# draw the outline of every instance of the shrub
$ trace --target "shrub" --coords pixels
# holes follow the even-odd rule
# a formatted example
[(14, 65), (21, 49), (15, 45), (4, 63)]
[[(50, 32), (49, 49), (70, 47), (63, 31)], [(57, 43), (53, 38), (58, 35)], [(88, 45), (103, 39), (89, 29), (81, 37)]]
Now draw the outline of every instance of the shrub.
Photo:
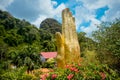
[(55, 59), (51, 58), (52, 59), (48, 59), (42, 66), (42, 67), (47, 68), (54, 68), (55, 66)]
[(36, 80), (38, 78), (32, 75), (28, 74), (27, 74), (24, 72), (28, 69), (25, 67), (20, 67), (20, 68), (7, 71), (1, 75), (0, 76), (0, 80)]
[(22, 80), (37, 80), (38, 78), (33, 75), (29, 74), (25, 74), (22, 76)]
[[(60, 69), (58, 68), (53, 71), (55, 72), (51, 72), (49, 75), (49, 77), (47, 77), (47, 80), (110, 80), (114, 80), (118, 78), (118, 76), (115, 71), (114, 71), (107, 66), (108, 65), (96, 64), (92, 64), (90, 63), (86, 66), (80, 64), (70, 65), (66, 65), (66, 68), (64, 69)], [(53, 76), (54, 74), (55, 76)], [(52, 78), (54, 77), (54, 79)]]

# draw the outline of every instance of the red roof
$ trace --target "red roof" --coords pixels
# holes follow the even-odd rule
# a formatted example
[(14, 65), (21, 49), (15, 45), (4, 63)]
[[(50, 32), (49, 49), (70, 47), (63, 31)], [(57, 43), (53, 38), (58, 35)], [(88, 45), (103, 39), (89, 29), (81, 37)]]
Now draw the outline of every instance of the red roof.
[(57, 56), (57, 52), (41, 52), (41, 55), (45, 58), (55, 58)]

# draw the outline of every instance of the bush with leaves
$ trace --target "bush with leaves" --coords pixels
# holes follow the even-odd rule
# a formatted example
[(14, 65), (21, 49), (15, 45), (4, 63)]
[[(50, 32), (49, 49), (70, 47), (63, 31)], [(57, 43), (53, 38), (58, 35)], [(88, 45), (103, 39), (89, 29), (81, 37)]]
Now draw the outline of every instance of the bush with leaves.
[(96, 49), (96, 50), (98, 54), (98, 56), (97, 54), (98, 58), (102, 64), (107, 64), (113, 68), (113, 69), (117, 69), (117, 70), (119, 73), (120, 75), (120, 67), (119, 69), (120, 63), (119, 65), (120, 61), (120, 19), (117, 20), (113, 22), (109, 22), (111, 23), (107, 22), (102, 23), (98, 26), (98, 30), (93, 32), (93, 36), (96, 42), (97, 42)]
[(13, 69), (5, 72), (1, 75), (0, 76), (0, 80), (36, 80), (38, 78), (32, 75), (28, 74), (25, 73), (27, 69), (26, 67), (21, 67), (19, 68)]
[(37, 51), (38, 48), (31, 46), (25, 46), (19, 50), (13, 51), (15, 50), (11, 50), (8, 54), (8, 57), (12, 64), (13, 64), (18, 67), (25, 66), (29, 67), (28, 68), (28, 74), (29, 72), (30, 71), (34, 69), (42, 67), (41, 66), (41, 62), (38, 50)]
[(54, 68), (56, 64), (55, 59), (51, 58), (49, 59), (45, 62), (43, 63), (42, 67), (45, 68)]
[(70, 64), (65, 66), (67, 67), (64, 69), (60, 69), (58, 68), (53, 71), (55, 72), (51, 72), (49, 76), (50, 77), (46, 77), (47, 80), (114, 80), (118, 78), (118, 76), (115, 71), (114, 71), (107, 66), (108, 65), (97, 64), (93, 64), (89, 63), (86, 67), (86, 65), (77, 64), (73, 65)]

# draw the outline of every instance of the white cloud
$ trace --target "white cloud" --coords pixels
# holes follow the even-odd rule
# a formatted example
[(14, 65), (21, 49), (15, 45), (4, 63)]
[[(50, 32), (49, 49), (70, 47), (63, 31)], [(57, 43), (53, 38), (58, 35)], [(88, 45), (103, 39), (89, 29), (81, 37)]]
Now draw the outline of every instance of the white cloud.
[[(35, 25), (36, 25), (38, 28), (41, 22), (42, 21), (46, 18), (52, 18), (56, 17), (57, 19), (61, 18), (61, 13), (64, 8), (65, 8), (65, 4), (62, 3), (55, 8), (52, 6), (54, 6), (53, 1), (49, 0), (45, 1), (47, 2), (45, 4), (43, 0), (39, 0), (39, 3), (44, 3), (40, 5), (39, 4), (38, 10), (39, 8), (40, 12), (39, 16), (36, 20), (31, 23)], [(57, 4), (57, 3), (56, 2), (56, 4)]]
[(120, 0), (117, 0), (115, 1), (112, 0), (108, 2), (107, 5), (109, 7), (109, 11), (108, 9), (105, 14), (102, 18), (102, 21), (112, 21), (116, 19), (116, 18), (120, 18)]
[(75, 16), (79, 21), (80, 23), (77, 24), (80, 24), (81, 23), (85, 21), (88, 22), (89, 21), (91, 16), (93, 16), (91, 11), (89, 10), (85, 7), (81, 6), (77, 6), (75, 9), (75, 14), (76, 12)]
[[(97, 29), (95, 26), (99, 24), (100, 24), (101, 21), (112, 21), (116, 18), (120, 18), (120, 0), (112, 1), (114, 0), (75, 0), (78, 2), (80, 1), (84, 4), (81, 6), (76, 6), (75, 10), (76, 14), (75, 15), (76, 19), (77, 29), (81, 29), (81, 31), (83, 31), (87, 33), (88, 35), (92, 33), (91, 32)], [(104, 7), (107, 6), (108, 8), (108, 9), (105, 13), (105, 14), (101, 19), (101, 20), (96, 19), (96, 15), (95, 13), (96, 9), (98, 9)], [(87, 21), (91, 21), (90, 26), (86, 27), (87, 26), (83, 26), (79, 27), (81, 26), (78, 26), (84, 22), (89, 22)]]
[(97, 25), (101, 24), (100, 23), (100, 21), (94, 18), (91, 19), (91, 25), (90, 23), (89, 27), (85, 27), (85, 26), (80, 27), (81, 30), (87, 33), (87, 37), (88, 35), (90, 38), (92, 31), (98, 30), (97, 29)]
[(108, 0), (85, 0), (83, 1), (85, 8), (86, 6), (89, 10), (96, 9), (97, 9), (105, 6)]
[(65, 9), (65, 4), (61, 3), (63, 4), (61, 4), (55, 9), (54, 10), (54, 16), (58, 18), (61, 18), (61, 14), (63, 9)]
[(37, 26), (39, 29), (40, 24), (43, 20), (47, 18), (47, 16), (45, 15), (41, 15), (33, 22), (31, 23)]
[[(38, 28), (40, 25), (41, 21), (42, 21), (47, 18), (55, 18), (59, 20), (60, 20), (61, 16), (61, 13), (64, 8), (65, 8), (65, 4), (63, 3), (62, 3), (58, 5), (57, 1), (53, 0), (34, 0), (36, 1), (32, 0), (0, 0), (0, 9), (8, 11), (6, 8), (10, 7), (8, 6), (12, 7), (9, 9), (11, 9), (11, 13), (13, 12), (14, 15), (16, 15), (16, 17), (23, 19), (23, 18), (29, 21), (33, 24), (37, 26)], [(12, 3), (13, 1), (13, 5), (9, 5)], [(18, 10), (18, 8), (20, 9), (22, 10)], [(23, 10), (20, 8), (24, 8)]]
[[(83, 6), (84, 6), (89, 10), (93, 10), (101, 8), (105, 6), (108, 6), (109, 10), (107, 11), (106, 12), (102, 19), (102, 20), (107, 21), (111, 21), (115, 19), (116, 18), (120, 17), (120, 0), (115, 0), (117, 1), (111, 0), (79, 0), (79, 1), (83, 2)], [(77, 0), (77, 1), (78, 1), (78, 0)]]
[(0, 0), (0, 9), (2, 10), (6, 10), (6, 6), (7, 7), (15, 0)]
[(57, 6), (58, 3), (55, 1), (51, 1), (51, 2), (53, 6)]
[[(86, 7), (83, 7), (83, 6), (78, 6), (76, 7), (75, 12), (76, 14), (75, 14), (75, 18), (76, 18), (76, 25), (77, 25), (77, 29), (80, 29), (79, 26), (81, 24), (85, 22), (91, 22), (91, 24), (90, 24), (92, 26), (93, 24), (96, 24), (100, 22), (97, 19), (95, 19), (95, 14), (94, 11), (87, 9)], [(88, 30), (89, 28), (88, 27), (84, 27), (84, 30), (82, 26), (81, 30), (88, 33), (89, 30)], [(91, 27), (90, 29), (92, 29)], [(86, 28), (86, 29), (85, 29)], [(91, 31), (91, 30), (90, 31)]]

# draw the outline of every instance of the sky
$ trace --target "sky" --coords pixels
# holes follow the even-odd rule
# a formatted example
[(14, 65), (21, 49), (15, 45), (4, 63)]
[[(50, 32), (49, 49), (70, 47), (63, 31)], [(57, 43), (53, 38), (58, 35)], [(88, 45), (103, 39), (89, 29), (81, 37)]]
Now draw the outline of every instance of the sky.
[(61, 17), (61, 13), (63, 9), (68, 8), (69, 8), (75, 18), (76, 26), (76, 28), (78, 32), (82, 31), (87, 33), (87, 35), (91, 34), (91, 32), (97, 30), (97, 25), (104, 21), (113, 21), (117, 18), (120, 18), (120, 0), (0, 0), (0, 10), (6, 11), (10, 12), (10, 14), (17, 18), (22, 19), (24, 19), (39, 28), (40, 24), (44, 19), (49, 18), (53, 18), (59, 21), (60, 22), (62, 21)]

